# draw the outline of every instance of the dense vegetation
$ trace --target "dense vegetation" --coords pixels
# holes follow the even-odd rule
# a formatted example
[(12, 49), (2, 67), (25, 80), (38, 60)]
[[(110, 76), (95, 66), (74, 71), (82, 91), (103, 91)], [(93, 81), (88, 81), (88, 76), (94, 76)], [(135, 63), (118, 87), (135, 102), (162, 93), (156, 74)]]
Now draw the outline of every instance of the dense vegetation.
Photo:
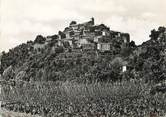
[(93, 116), (98, 117), (105, 116), (110, 117), (122, 117), (120, 116), (129, 117), (142, 117), (149, 116), (150, 113), (155, 113), (162, 116), (166, 113), (166, 94), (161, 92), (156, 95), (152, 96), (149, 89), (150, 85), (146, 84), (142, 81), (134, 80), (136, 81), (123, 81), (120, 83), (103, 83), (81, 84), (66, 82), (62, 82), (57, 83), (53, 82), (47, 82), (25, 83), (19, 83), (14, 89), (10, 89), (10, 86), (4, 88), (3, 91), (5, 91), (4, 99), (13, 101), (13, 103), (4, 103), (3, 106), (9, 110), (34, 114), (38, 114), (42, 115), (46, 117), (46, 115), (50, 117), (62, 116), (81, 117), (79, 116), (85, 117), (89, 117)]
[[(2, 74), (3, 72), (3, 78), (7, 80), (12, 79), (16, 80), (31, 81), (59, 81), (73, 80), (77, 82), (82, 82), (103, 81), (109, 81), (122, 79), (121, 67), (127, 62), (128, 58), (126, 55), (127, 53), (128, 55), (132, 52), (130, 50), (129, 52), (130, 46), (126, 49), (124, 48), (120, 51), (118, 50), (115, 54), (107, 52), (105, 53), (97, 51), (92, 50), (88, 51), (83, 51), (80, 49), (70, 50), (69, 48), (61, 47), (55, 47), (56, 41), (53, 41), (46, 46), (45, 48), (41, 48), (40, 51), (35, 50), (34, 48), (36, 43), (40, 43), (41, 44), (45, 39), (40, 36), (37, 36), (36, 40), (33, 42), (28, 42), (27, 44), (23, 44), (11, 50), (7, 53), (3, 53), (1, 61), (2, 61), (1, 72)], [(11, 75), (5, 72), (12, 70)]]

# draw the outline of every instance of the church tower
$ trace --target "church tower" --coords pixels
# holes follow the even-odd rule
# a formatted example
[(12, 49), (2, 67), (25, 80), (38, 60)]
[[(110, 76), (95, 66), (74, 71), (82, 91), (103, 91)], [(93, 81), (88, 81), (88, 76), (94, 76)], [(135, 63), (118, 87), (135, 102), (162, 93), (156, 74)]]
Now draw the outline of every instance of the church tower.
[(92, 25), (96, 24), (95, 23), (93, 16), (91, 19)]

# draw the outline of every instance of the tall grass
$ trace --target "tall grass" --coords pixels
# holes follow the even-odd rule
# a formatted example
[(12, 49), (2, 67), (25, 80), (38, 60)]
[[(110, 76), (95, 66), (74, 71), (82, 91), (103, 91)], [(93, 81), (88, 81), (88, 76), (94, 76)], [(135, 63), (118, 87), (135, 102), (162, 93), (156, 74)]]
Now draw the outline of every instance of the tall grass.
[(166, 111), (166, 94), (159, 93), (155, 95), (150, 95), (149, 90), (151, 86), (141, 81), (137, 81), (133, 82), (129, 81), (123, 81), (120, 83), (102, 83), (82, 84), (67, 82), (63, 83), (51, 82), (46, 82), (24, 83), (18, 83), (13, 87), (5, 85), (2, 89), (2, 94), (4, 102), (20, 102), (13, 105), (16, 105), (11, 107), (6, 106), (6, 108), (13, 109), (16, 111), (27, 111), (27, 108), (29, 108), (29, 112), (33, 111), (33, 113), (44, 114), (44, 116), (63, 116), (67, 115), (76, 116), (102, 116), (100, 115), (107, 116), (113, 116), (117, 117), (119, 116), (134, 117), (139, 117), (148, 115), (151, 112), (155, 110), (159, 115), (163, 115)]

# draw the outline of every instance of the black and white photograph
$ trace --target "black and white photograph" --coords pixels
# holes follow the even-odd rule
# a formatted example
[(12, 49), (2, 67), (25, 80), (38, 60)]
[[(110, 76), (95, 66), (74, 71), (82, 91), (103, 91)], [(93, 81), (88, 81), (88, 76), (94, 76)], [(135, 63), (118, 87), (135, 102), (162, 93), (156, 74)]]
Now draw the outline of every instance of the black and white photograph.
[(0, 0), (0, 117), (166, 117), (166, 0)]

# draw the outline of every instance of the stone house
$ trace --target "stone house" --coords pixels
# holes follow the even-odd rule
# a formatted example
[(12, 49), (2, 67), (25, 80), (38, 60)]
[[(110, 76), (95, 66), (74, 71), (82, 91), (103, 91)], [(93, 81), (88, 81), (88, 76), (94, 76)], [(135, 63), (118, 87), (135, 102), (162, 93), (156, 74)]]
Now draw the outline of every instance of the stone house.
[(52, 41), (52, 38), (48, 36), (47, 35), (46, 40), (47, 43)]
[(93, 43), (90, 43), (86, 44), (82, 44), (81, 46), (83, 50), (94, 50), (95, 48), (95, 44)]
[(122, 67), (122, 72), (126, 72), (127, 71), (127, 67), (128, 66), (124, 65)]
[(82, 38), (84, 39), (80, 39), (79, 42), (81, 45), (84, 44), (89, 44), (91, 42), (87, 40), (89, 39), (85, 38)]
[(79, 30), (78, 30), (74, 32), (74, 36), (80, 36), (81, 35), (81, 31)]
[(77, 25), (73, 25), (71, 26), (72, 30), (77, 31), (79, 29), (79, 25), (75, 24)]
[(33, 45), (34, 50), (38, 52), (42, 52), (40, 51), (42, 50), (46, 47), (47, 43), (41, 44), (36, 43), (36, 44)]
[(63, 41), (60, 39), (58, 39), (58, 46), (63, 46)]
[(130, 41), (130, 35), (127, 33), (122, 33), (121, 36), (124, 43), (129, 43)]
[(111, 49), (111, 43), (98, 43), (97, 45), (97, 49), (101, 51), (110, 51)]
[(102, 32), (102, 36), (110, 36), (110, 31), (106, 29), (103, 29)]
[(95, 18), (91, 18), (91, 20), (87, 22), (79, 24), (78, 25), (76, 21), (72, 21), (69, 26), (68, 28), (67, 26), (63, 32), (59, 31), (58, 45), (61, 46), (63, 46), (63, 42), (68, 42), (71, 47), (74, 48), (81, 48), (81, 47), (85, 49), (96, 49), (100, 51), (111, 51), (113, 47), (112, 46), (113, 40), (119, 41), (119, 40), (121, 41), (120, 44), (123, 43), (129, 43), (130, 39), (129, 34), (125, 33), (122, 33), (110, 30), (111, 29), (103, 24), (97, 25), (93, 25), (95, 24), (94, 19)]
[(72, 31), (71, 28), (67, 28), (62, 32), (66, 35), (66, 39), (70, 39), (72, 35)]
[(111, 49), (112, 41), (111, 43), (111, 38), (109, 37), (103, 36), (99, 38), (96, 38), (98, 39), (94, 41), (97, 43), (97, 49), (101, 51), (110, 51)]
[(103, 36), (101, 35), (99, 36), (95, 36), (94, 38), (94, 42), (97, 43), (98, 43), (100, 39), (102, 39)]

